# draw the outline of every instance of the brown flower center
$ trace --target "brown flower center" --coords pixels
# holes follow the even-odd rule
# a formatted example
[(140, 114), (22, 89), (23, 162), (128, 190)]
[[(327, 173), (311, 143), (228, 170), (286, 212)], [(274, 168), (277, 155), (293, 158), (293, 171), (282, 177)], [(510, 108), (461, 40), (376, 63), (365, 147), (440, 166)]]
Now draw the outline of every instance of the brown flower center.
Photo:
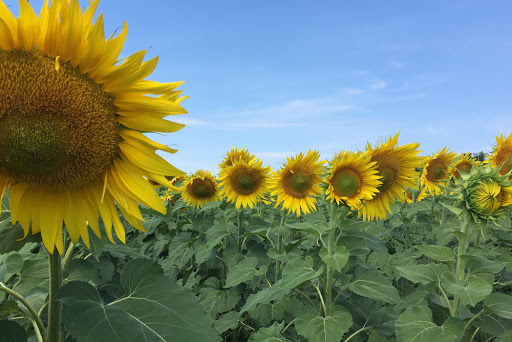
[(189, 190), (191, 194), (192, 193), (194, 197), (200, 199), (204, 199), (209, 198), (215, 195), (216, 191), (216, 189), (215, 185), (211, 180), (207, 178), (203, 179), (199, 178), (197, 178), (193, 180), (189, 186)]
[(55, 71), (55, 60), (37, 53), (22, 50), (6, 51), (0, 50), (0, 128), (0, 172), (19, 182), (46, 184), (54, 186), (78, 186), (92, 181), (112, 164), (119, 141), (119, 129), (112, 97), (102, 90), (101, 86), (90, 79), (68, 63), (61, 63), (59, 71)]
[(230, 178), (231, 185), (236, 193), (243, 195), (249, 195), (255, 192), (260, 186), (262, 181), (262, 176), (257, 170), (244, 166), (236, 168)]

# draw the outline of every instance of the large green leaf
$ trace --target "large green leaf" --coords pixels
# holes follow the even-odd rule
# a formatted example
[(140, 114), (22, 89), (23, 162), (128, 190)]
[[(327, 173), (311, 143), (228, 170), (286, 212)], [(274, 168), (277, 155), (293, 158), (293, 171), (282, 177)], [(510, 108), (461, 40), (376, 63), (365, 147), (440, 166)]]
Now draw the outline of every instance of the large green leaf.
[(288, 263), (283, 271), (283, 278), (271, 286), (249, 296), (246, 303), (241, 309), (241, 313), (253, 310), (258, 304), (269, 303), (272, 301), (279, 300), (303, 283), (318, 277), (323, 273), (323, 267), (316, 271), (313, 267), (313, 260), (308, 256), (306, 259), (298, 258), (292, 260)]
[(356, 272), (355, 281), (350, 284), (349, 287), (351, 291), (359, 295), (373, 299), (384, 301), (384, 302), (394, 304), (398, 302), (400, 298), (398, 292), (388, 279), (376, 271), (365, 270), (359, 268)]
[(438, 264), (427, 264), (425, 265), (418, 265), (402, 266), (396, 267), (399, 274), (410, 281), (416, 283), (420, 283), (424, 285), (438, 281), (443, 273), (448, 271), (448, 267), (446, 265)]
[(317, 312), (307, 312), (297, 317), (295, 324), (298, 334), (303, 336), (311, 342), (339, 342), (344, 334), (347, 332), (352, 324), (352, 317), (346, 308), (340, 306), (336, 306), (329, 315), (324, 317), (317, 314)]
[(7, 320), (0, 320), (0, 334), (2, 342), (27, 342), (27, 337), (24, 328), (15, 322)]
[(421, 253), (434, 260), (440, 261), (451, 262), (455, 262), (455, 255), (454, 250), (450, 248), (445, 246), (435, 245), (418, 245), (420, 246), (415, 246)]
[(78, 342), (109, 341), (115, 342), (136, 341), (146, 342), (153, 341), (219, 341), (218, 333), (213, 327), (213, 322), (206, 314), (204, 308), (197, 302), (197, 298), (189, 291), (178, 286), (176, 282), (164, 276), (161, 267), (149, 260), (140, 259), (129, 262), (124, 268), (121, 274), (121, 285), (126, 290), (126, 295), (108, 304), (103, 303), (96, 289), (88, 283), (82, 282), (71, 282), (63, 286), (60, 290), (58, 296), (63, 303), (63, 323), (65, 328)]
[(417, 305), (408, 309), (400, 315), (396, 323), (396, 332), (397, 342), (452, 342), (461, 338), (464, 333), (464, 325), (462, 321), (454, 318), (450, 318), (441, 326), (436, 325), (432, 320), (432, 311), (425, 305)]
[(288, 342), (288, 340), (281, 335), (281, 331), (283, 330), (284, 326), (284, 322), (280, 323), (275, 322), (271, 327), (265, 328), (261, 328), (255, 333), (250, 336), (249, 342)]
[(505, 262), (489, 260), (482, 257), (472, 256), (467, 260), (466, 265), (467, 272), (471, 274), (487, 273), (491, 273), (493, 274), (498, 273), (504, 268), (506, 264)]
[(480, 277), (472, 275), (468, 277), (465, 285), (459, 285), (457, 284), (453, 275), (451, 272), (443, 273), (443, 287), (450, 293), (458, 296), (463, 304), (468, 304), (474, 306), (481, 301), (486, 297), (492, 292), (492, 285), (486, 280)]
[(234, 308), (240, 299), (240, 294), (237, 288), (232, 288), (226, 291), (221, 290), (217, 290), (209, 288), (203, 288), (200, 292), (201, 298), (201, 302), (206, 309), (209, 314), (213, 316), (230, 310)]
[(235, 286), (252, 279), (258, 273), (258, 269), (256, 267), (258, 263), (258, 259), (255, 257), (247, 257), (238, 262), (233, 264), (229, 266), (226, 278), (226, 287), (230, 287)]
[(512, 319), (512, 296), (501, 293), (493, 293), (485, 298), (484, 303), (486, 307), (496, 314), (504, 318), (508, 319)]
[(331, 254), (328, 253), (327, 249), (323, 248), (320, 250), (319, 255), (324, 262), (330, 267), (334, 269), (339, 272), (347, 264), (350, 254), (346, 247), (340, 245), (336, 247), (336, 250)]

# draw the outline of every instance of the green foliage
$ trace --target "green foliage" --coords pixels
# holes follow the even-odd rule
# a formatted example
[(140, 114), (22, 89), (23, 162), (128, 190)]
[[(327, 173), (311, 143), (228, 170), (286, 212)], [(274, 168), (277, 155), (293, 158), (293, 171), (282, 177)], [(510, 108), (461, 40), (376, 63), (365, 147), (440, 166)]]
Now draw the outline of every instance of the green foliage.
[[(509, 215), (491, 223), (483, 223), (464, 229), (464, 212), (448, 197), (440, 196), (407, 205), (396, 204), (386, 220), (378, 222), (363, 222), (354, 212), (343, 206), (336, 207), (320, 200), (317, 212), (301, 217), (288, 216), (283, 221), (281, 211), (261, 203), (252, 210), (238, 210), (224, 202), (211, 203), (200, 209), (189, 208), (177, 198), (170, 202), (166, 216), (142, 207), (146, 232), (137, 232), (124, 222), (128, 243), (113, 245), (91, 234), (91, 250), (86, 249), (81, 243), (72, 249), (63, 271), (64, 285), (58, 294), (63, 306), (63, 331), (68, 337), (67, 341), (269, 341), (319, 341), (421, 342), (510, 340), (512, 327), (512, 223)], [(21, 296), (47, 323), (48, 271), (47, 255), (38, 240), (13, 243), (11, 234), (20, 230), (9, 223), (8, 211), (0, 225), (0, 281)], [(14, 341), (37, 340), (34, 324), (26, 307), (10, 295), (0, 291), (0, 326), (12, 327)]]

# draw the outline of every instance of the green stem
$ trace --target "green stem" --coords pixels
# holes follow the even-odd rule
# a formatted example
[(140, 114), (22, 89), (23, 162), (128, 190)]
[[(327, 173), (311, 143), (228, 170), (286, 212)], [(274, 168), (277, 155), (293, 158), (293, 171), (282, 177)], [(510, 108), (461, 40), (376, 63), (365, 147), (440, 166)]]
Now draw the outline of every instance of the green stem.
[(362, 332), (363, 332), (372, 328), (373, 327), (364, 327), (351, 334), (345, 341), (345, 342), (349, 342), (351, 340), (357, 335)]
[(448, 298), (446, 293), (441, 286), (440, 283), (437, 283), (437, 285), (447, 305), (451, 316), (454, 316), (454, 313), (449, 299)]
[(56, 250), (54, 253), (49, 255), (49, 278), (50, 282), (49, 287), (48, 321), (48, 342), (61, 342), (61, 308), (60, 303), (57, 299), (57, 292), (62, 285), (62, 264), (60, 255)]
[(0, 282), (0, 291), (2, 291), (17, 299), (24, 305), (31, 315), (35, 322), (39, 333), (42, 337), (44, 342), (45, 340), (46, 342), (46, 336), (47, 332), (39, 316), (36, 312), (34, 308), (26, 301), (24, 297), (15, 291), (7, 287), (4, 283)]
[[(463, 283), (465, 270), (465, 266), (464, 261), (462, 257), (466, 252), (467, 248), (467, 241), (470, 234), (471, 224), (471, 217), (464, 217), (463, 225), (461, 230), (462, 236), (459, 240), (459, 244), (458, 248), (456, 270), (455, 274), (456, 284), (462, 287)], [(458, 318), (460, 300), (459, 296), (455, 295), (454, 298), (454, 311), (453, 316)]]
[(242, 223), (242, 209), (238, 209), (240, 210), (237, 210), (237, 215), (238, 233), (237, 243), (238, 245), (240, 254), (242, 252), (242, 248), (241, 237), (243, 236)]
[(71, 241), (67, 249), (63, 259), (62, 260), (62, 266), (61, 266), (64, 271), (65, 267), (69, 260), (72, 254), (73, 250), (75, 246), (76, 245), (72, 242)]
[(321, 292), (319, 288), (314, 283), (313, 285), (317, 292), (319, 296), (321, 303), (322, 309), (325, 317), (326, 315), (327, 317), (327, 311), (326, 304), (323, 297)]
[[(336, 224), (336, 206), (332, 203), (329, 208), (329, 218), (330, 216), (329, 227), (328, 240), (327, 251), (328, 255), (332, 255), (335, 249)], [(326, 305), (328, 310), (330, 311), (332, 304), (332, 288), (333, 282), (332, 278), (333, 276), (333, 269), (327, 264), (327, 273), (326, 278), (325, 291)], [(325, 312), (326, 316), (329, 312)]]
[(465, 326), (464, 331), (465, 331), (470, 327), (474, 320), (484, 313), (485, 311), (485, 309), (483, 309), (479, 312), (468, 321)]
[[(277, 251), (278, 257), (281, 252), (282, 244), (282, 236), (281, 231), (286, 221), (287, 216), (286, 211), (283, 210), (281, 214), (281, 218), (279, 227), (277, 232), (278, 236), (277, 245)], [(276, 283), (279, 279), (281, 270), (281, 262), (280, 260), (276, 260), (275, 273), (275, 281)]]

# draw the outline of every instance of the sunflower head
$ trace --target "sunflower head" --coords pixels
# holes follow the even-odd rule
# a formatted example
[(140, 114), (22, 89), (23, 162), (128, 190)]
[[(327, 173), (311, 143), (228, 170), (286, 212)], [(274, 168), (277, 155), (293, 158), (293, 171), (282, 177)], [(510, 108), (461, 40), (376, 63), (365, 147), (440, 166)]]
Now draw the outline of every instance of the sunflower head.
[(288, 210), (288, 213), (292, 212), (298, 217), (303, 213), (304, 215), (316, 210), (315, 204), (316, 200), (315, 196), (321, 195), (322, 189), (320, 185), (322, 168), (324, 161), (319, 161), (320, 155), (318, 151), (310, 151), (304, 155), (302, 152), (292, 157), (288, 157), (280, 170), (274, 173), (271, 183), (271, 196), (276, 196), (276, 207), (282, 204), (282, 210)]
[(234, 163), (240, 160), (244, 161), (249, 162), (253, 159), (255, 159), (255, 155), (250, 153), (247, 149), (243, 148), (240, 149), (236, 148), (232, 148), (226, 155), (224, 159), (219, 165), (219, 167), (221, 171), (228, 167), (232, 167)]
[[(497, 143), (492, 154), (489, 159), (491, 166), (495, 168), (499, 168), (499, 174), (501, 175), (508, 174), (512, 169), (512, 131), (509, 136), (504, 139), (503, 134), (496, 138)], [(510, 176), (512, 179), (512, 174)]]
[(386, 142), (379, 144), (374, 148), (369, 144), (365, 153), (375, 165), (382, 184), (377, 187), (378, 193), (371, 199), (365, 201), (359, 208), (358, 214), (365, 220), (384, 219), (390, 210), (390, 204), (396, 200), (405, 201), (405, 188), (414, 188), (417, 183), (417, 173), (416, 168), (421, 165), (422, 158), (417, 156), (419, 144), (415, 143), (398, 146), (398, 133), (394, 137), (390, 137)]
[(456, 179), (460, 178), (460, 173), (469, 173), (473, 167), (474, 166), (478, 166), (478, 162), (468, 154), (464, 152), (464, 154), (459, 155), (452, 165), (449, 172), (451, 177), (455, 178)]
[(371, 161), (368, 156), (360, 152), (355, 153), (348, 151), (342, 151), (334, 156), (333, 160), (329, 162), (328, 170), (328, 174), (325, 180), (327, 184), (326, 197), (329, 201), (338, 203), (343, 202), (353, 209), (357, 208), (363, 200), (369, 200), (375, 196), (378, 192), (377, 188), (382, 184), (376, 168), (376, 163)]
[(498, 169), (494, 169), (490, 165), (485, 167), (472, 168), (470, 172), (465, 174), (461, 174), (454, 191), (454, 197), (460, 200), (463, 204), (463, 208), (466, 208), (476, 222), (494, 220), (498, 217), (505, 214), (505, 208), (512, 203), (512, 181), (508, 179), (508, 175), (500, 175)]
[(423, 171), (421, 177), (421, 183), (429, 193), (435, 194), (439, 194), (445, 186), (450, 177), (450, 165), (453, 163), (456, 153), (451, 152), (445, 147), (436, 154), (431, 157), (425, 158)]
[(38, 17), (27, 0), (20, 0), (20, 14), (17, 19), (0, 0), (0, 120), (0, 187), (5, 191), (8, 187), (12, 220), (21, 224), (25, 233), (41, 233), (43, 242), (49, 253), (63, 250), (63, 227), (65, 226), (74, 244), (80, 237), (89, 248), (89, 227), (100, 237), (99, 217), (101, 217), (109, 240), (115, 243), (112, 228), (120, 241), (125, 242), (125, 232), (118, 214), (118, 208), (128, 223), (143, 231), (142, 219), (138, 204), (143, 204), (163, 213), (165, 206), (147, 180), (165, 185), (164, 175), (178, 175), (183, 173), (157, 154), (157, 150), (173, 153), (177, 151), (154, 141), (140, 132), (175, 132), (184, 126), (164, 119), (167, 115), (187, 113), (179, 104), (184, 99), (176, 89), (182, 82), (160, 83), (146, 79), (156, 67), (157, 58), (144, 61), (146, 51), (139, 51), (119, 61), (127, 32), (126, 23), (118, 35), (105, 39), (102, 14), (93, 21), (100, 0), (90, 1), (89, 7), (83, 11), (77, 0), (46, 0)]
[(228, 202), (234, 203), (237, 209), (241, 207), (245, 208), (248, 207), (252, 208), (264, 195), (268, 191), (270, 176), (269, 178), (270, 167), (263, 167), (261, 161), (256, 159), (247, 160), (239, 159), (233, 162), (232, 166), (222, 169), (219, 177), (221, 188), (221, 195), (227, 198)]
[(187, 204), (195, 208), (200, 207), (207, 203), (215, 201), (218, 199), (219, 195), (217, 182), (214, 176), (212, 176), (210, 172), (206, 171), (200, 169), (190, 176), (187, 179), (183, 186), (182, 197)]

